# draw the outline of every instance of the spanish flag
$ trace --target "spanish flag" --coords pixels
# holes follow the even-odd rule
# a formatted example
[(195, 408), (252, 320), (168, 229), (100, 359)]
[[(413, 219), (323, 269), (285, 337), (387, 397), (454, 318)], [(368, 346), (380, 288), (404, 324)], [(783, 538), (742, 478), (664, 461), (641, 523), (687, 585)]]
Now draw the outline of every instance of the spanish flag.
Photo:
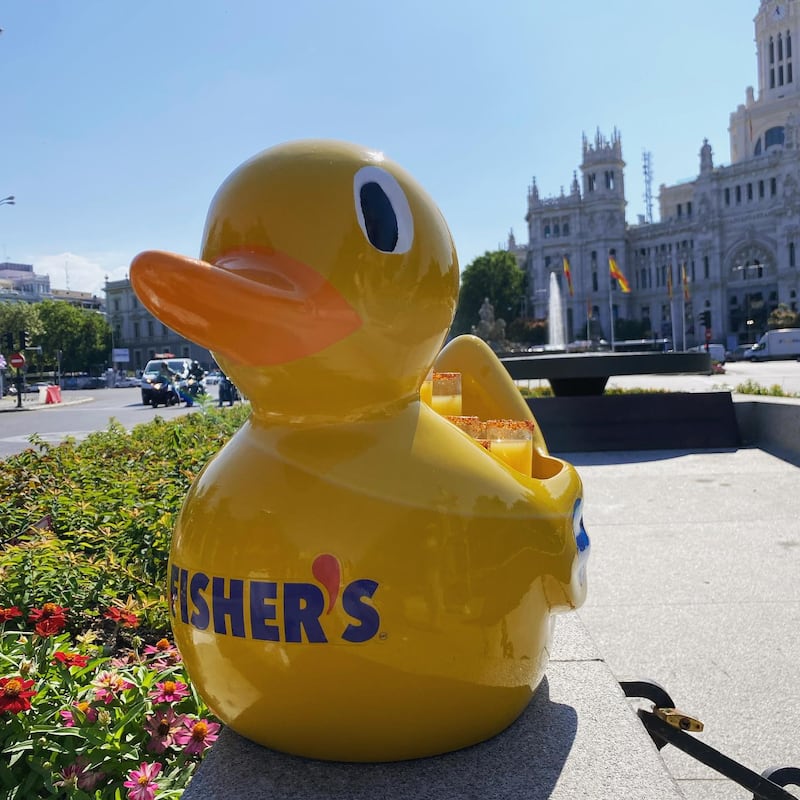
[(630, 293), (630, 286), (627, 280), (619, 268), (613, 256), (609, 255), (608, 260), (609, 260), (610, 276), (618, 282), (619, 287), (623, 293)]
[(690, 295), (689, 284), (686, 269), (686, 265), (684, 262), (681, 266), (682, 278), (683, 291), (684, 295), (684, 300), (688, 302), (690, 299)]
[(567, 282), (570, 296), (574, 296), (574, 292), (571, 274), (569, 261), (566, 255), (562, 256), (564, 274)]
[(667, 282), (668, 296), (670, 300), (673, 298), (673, 293), (672, 270), (672, 265), (668, 263), (667, 268)]

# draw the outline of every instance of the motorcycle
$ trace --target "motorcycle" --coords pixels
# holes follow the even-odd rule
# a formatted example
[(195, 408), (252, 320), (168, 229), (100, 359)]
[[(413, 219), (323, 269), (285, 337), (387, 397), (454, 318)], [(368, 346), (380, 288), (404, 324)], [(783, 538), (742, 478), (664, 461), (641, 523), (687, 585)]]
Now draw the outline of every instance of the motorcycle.
[(158, 378), (151, 382), (151, 397), (150, 402), (152, 407), (155, 408), (159, 405), (170, 406), (177, 404), (179, 402), (179, 398), (170, 382), (162, 378)]
[(186, 378), (183, 378), (176, 382), (177, 389), (181, 399), (186, 403), (188, 407), (192, 406), (199, 396), (203, 395), (207, 392), (200, 379), (190, 375)]

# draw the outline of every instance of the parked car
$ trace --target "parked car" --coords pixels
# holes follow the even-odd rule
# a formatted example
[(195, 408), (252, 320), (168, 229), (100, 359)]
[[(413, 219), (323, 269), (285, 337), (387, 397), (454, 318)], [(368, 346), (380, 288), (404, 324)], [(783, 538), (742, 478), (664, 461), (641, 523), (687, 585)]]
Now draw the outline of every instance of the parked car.
[(114, 384), (115, 388), (123, 388), (138, 387), (141, 383), (141, 379), (129, 376), (124, 376), (122, 377), (117, 377)]
[(712, 361), (724, 364), (726, 361), (726, 351), (722, 344), (709, 343), (708, 345), (700, 345), (689, 349), (689, 352), (708, 352)]
[(726, 359), (729, 361), (740, 361), (745, 359), (745, 353), (753, 347), (753, 343), (745, 344), (738, 345), (732, 350), (726, 352)]

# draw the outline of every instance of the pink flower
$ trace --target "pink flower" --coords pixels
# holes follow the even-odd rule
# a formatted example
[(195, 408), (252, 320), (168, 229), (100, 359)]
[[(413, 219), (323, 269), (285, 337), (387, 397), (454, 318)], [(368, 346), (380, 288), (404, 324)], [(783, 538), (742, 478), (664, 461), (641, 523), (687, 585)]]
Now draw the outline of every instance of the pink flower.
[(158, 788), (158, 784), (153, 781), (161, 770), (161, 763), (156, 763), (150, 764), (142, 763), (138, 769), (132, 770), (128, 773), (128, 780), (123, 785), (128, 788), (127, 796), (129, 800), (154, 800), (155, 792)]
[(162, 682), (156, 683), (156, 688), (150, 692), (150, 697), (157, 703), (173, 703), (178, 701), (185, 697), (189, 694), (187, 685), (179, 681), (167, 680)]
[(183, 728), (176, 732), (174, 737), (175, 743), (184, 747), (184, 753), (188, 755), (201, 753), (217, 740), (220, 724), (203, 720), (184, 719)]
[(86, 791), (93, 791), (102, 780), (106, 777), (104, 773), (97, 771), (86, 771), (87, 759), (83, 756), (79, 756), (75, 763), (68, 766), (60, 773), (62, 780), (55, 782), (53, 786), (73, 789), (76, 787)]
[[(84, 701), (74, 702), (73, 706), (85, 717), (86, 722), (93, 723), (97, 721), (97, 710), (92, 707), (88, 702)], [(80, 718), (76, 720), (74, 712), (70, 710), (61, 710), (60, 713), (65, 727), (75, 727), (81, 722)]]
[(128, 689), (133, 688), (133, 684), (124, 679), (120, 674), (103, 670), (99, 673), (91, 683), (95, 688), (95, 698), (109, 704), (115, 700), (120, 692)]
[(144, 724), (144, 730), (150, 734), (150, 738), (146, 745), (148, 752), (162, 753), (175, 742), (175, 735), (181, 727), (186, 719), (185, 715), (176, 715), (172, 708), (168, 708), (163, 711), (157, 712), (147, 717)]
[(154, 645), (147, 645), (143, 652), (145, 656), (158, 656), (157, 660), (153, 661), (151, 665), (153, 669), (163, 670), (180, 663), (181, 657), (176, 647), (163, 637)]
[(110, 665), (116, 669), (124, 668), (136, 664), (142, 663), (142, 660), (134, 650), (124, 655), (110, 659)]

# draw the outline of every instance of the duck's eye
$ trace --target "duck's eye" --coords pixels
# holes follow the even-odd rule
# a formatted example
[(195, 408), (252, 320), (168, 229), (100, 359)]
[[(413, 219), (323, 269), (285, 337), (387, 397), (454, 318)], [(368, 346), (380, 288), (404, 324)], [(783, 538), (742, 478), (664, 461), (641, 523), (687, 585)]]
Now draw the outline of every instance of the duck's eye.
[(357, 217), (362, 231), (374, 248), (385, 253), (405, 253), (410, 249), (413, 239), (413, 222), (408, 201), (403, 190), (395, 178), (383, 169), (373, 166), (360, 168), (354, 179), (354, 198)]

